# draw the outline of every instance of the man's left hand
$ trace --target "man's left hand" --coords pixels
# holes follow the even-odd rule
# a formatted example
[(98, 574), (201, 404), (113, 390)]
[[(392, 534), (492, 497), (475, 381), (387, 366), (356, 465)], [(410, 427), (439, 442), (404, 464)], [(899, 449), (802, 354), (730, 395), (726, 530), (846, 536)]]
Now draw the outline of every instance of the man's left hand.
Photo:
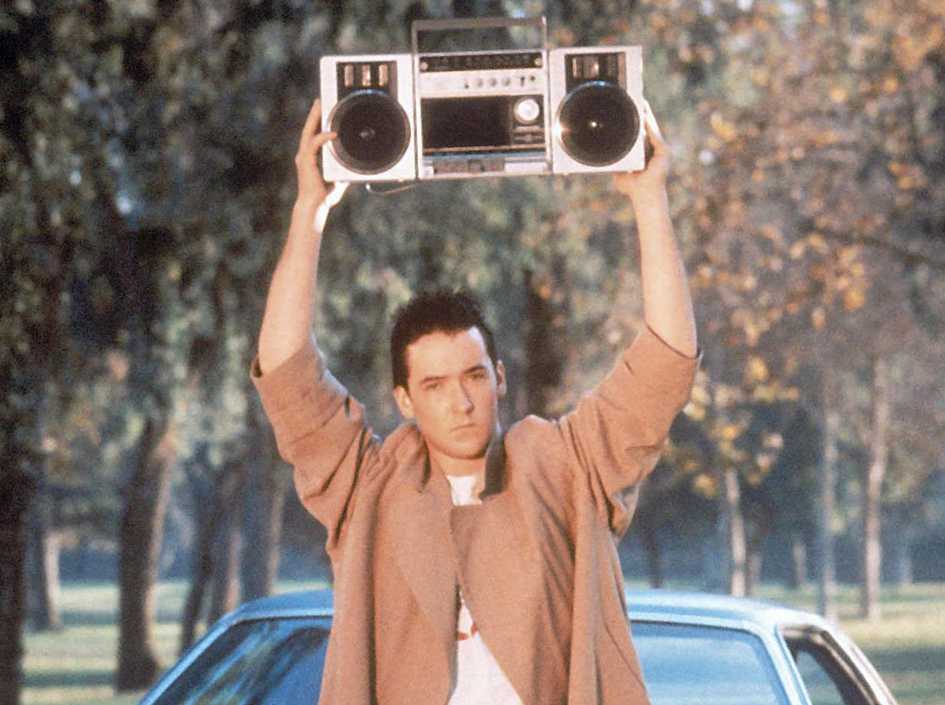
[(617, 190), (630, 197), (632, 201), (637, 202), (641, 199), (664, 198), (671, 160), (670, 151), (648, 102), (644, 100), (643, 116), (646, 140), (652, 151), (647, 160), (644, 170), (636, 172), (627, 172), (615, 174), (614, 181)]

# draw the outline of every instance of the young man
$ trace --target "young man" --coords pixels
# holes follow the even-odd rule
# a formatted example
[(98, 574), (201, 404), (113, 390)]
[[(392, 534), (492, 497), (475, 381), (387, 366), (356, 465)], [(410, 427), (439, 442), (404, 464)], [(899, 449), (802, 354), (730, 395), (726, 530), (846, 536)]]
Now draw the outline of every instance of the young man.
[(395, 400), (406, 422), (382, 442), (370, 433), (361, 407), (326, 369), (312, 338), (316, 273), (328, 190), (316, 166), (317, 151), (334, 135), (319, 133), (320, 107), (316, 100), (304, 128), (296, 161), (299, 189), (289, 233), (270, 288), (253, 376), (286, 460), (293, 465), (296, 488), (305, 507), (327, 527), (335, 590), (335, 619), (327, 656), (320, 703), (361, 705), (641, 705), (648, 702), (624, 611), (622, 574), (615, 547), (632, 516), (638, 482), (654, 467), (673, 418), (687, 401), (697, 363), (696, 335), (688, 286), (670, 222), (666, 193), (669, 152), (648, 109), (645, 126), (654, 151), (644, 172), (617, 175), (615, 185), (632, 200), (638, 228), (646, 326), (605, 379), (566, 416), (550, 421), (531, 416), (503, 430), (498, 417), (498, 401), (506, 391), (505, 372), (475, 301), (462, 294), (435, 294), (413, 300), (398, 316), (391, 342)]

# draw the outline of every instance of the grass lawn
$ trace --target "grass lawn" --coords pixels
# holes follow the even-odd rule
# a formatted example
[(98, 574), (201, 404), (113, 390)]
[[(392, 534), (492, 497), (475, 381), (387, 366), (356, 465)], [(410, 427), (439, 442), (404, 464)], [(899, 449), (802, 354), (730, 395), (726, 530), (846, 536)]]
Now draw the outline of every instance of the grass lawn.
[[(26, 683), (23, 705), (134, 705), (142, 693), (115, 696), (112, 685), (117, 639), (115, 620), (117, 605), (117, 588), (109, 584), (72, 584), (63, 586), (62, 598), (63, 631), (50, 634), (27, 634), (25, 663)], [(845, 629), (869, 656), (890, 686), (901, 705), (945, 705), (945, 584), (921, 584), (901, 590), (887, 590), (882, 594), (884, 619), (874, 624), (855, 618), (858, 594), (852, 587), (841, 588), (838, 595), (841, 621)], [(178, 620), (187, 587), (181, 583), (162, 583), (158, 589), (158, 621), (155, 634), (161, 662), (168, 666), (175, 659), (179, 634)], [(816, 604), (816, 594), (813, 589), (796, 592), (765, 586), (760, 597), (810, 609)], [(306, 586), (296, 583), (281, 583), (279, 592)]]

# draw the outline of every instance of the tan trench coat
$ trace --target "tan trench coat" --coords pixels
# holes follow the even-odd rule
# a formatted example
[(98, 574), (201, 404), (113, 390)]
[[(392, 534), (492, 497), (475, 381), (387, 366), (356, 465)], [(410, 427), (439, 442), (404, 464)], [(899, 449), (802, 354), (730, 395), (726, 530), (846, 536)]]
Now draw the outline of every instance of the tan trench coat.
[(649, 703), (625, 616), (622, 575), (615, 544), (629, 524), (636, 498), (636, 484), (654, 467), (673, 419), (688, 399), (698, 361), (680, 355), (647, 329), (633, 342), (604, 381), (569, 414), (553, 422), (531, 416), (515, 424), (490, 447), (482, 504), (454, 508), (446, 479), (430, 469), (423, 440), (414, 425), (403, 425), (381, 443), (367, 428), (361, 407), (324, 367), (314, 346), (305, 347), (267, 376), (253, 375), (284, 458), (294, 466), (295, 486), (304, 505), (328, 529), (327, 548), (334, 572), (335, 614), (320, 698), (321, 705), (446, 705), (454, 676), (457, 587), (461, 587), (483, 637), (525, 705), (642, 705)]

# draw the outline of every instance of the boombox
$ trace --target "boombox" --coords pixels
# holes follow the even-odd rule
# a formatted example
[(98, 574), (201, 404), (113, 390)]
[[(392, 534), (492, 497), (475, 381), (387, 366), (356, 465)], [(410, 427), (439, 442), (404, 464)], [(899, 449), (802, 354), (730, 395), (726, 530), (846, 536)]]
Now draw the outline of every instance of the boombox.
[[(323, 152), (323, 172), (328, 181), (396, 181), (639, 170), (644, 167), (642, 54), (640, 46), (579, 47), (548, 50), (545, 19), (480, 18), (413, 22), (413, 53), (322, 56), (320, 67), (323, 130), (338, 133)], [(513, 37), (521, 28), (540, 30), (541, 47), (523, 49), (423, 50), (420, 39), (423, 34), (492, 29)]]

